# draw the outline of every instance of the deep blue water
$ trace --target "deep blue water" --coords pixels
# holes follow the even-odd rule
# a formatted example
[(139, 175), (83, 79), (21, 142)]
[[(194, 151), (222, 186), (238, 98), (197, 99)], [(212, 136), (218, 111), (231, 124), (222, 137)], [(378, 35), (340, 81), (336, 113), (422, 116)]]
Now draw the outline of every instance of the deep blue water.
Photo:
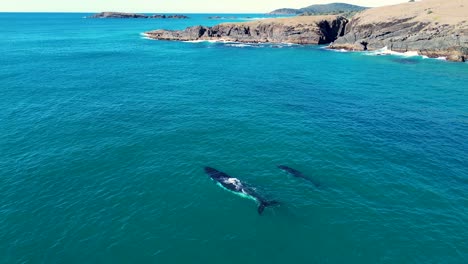
[[(277, 45), (240, 45), (229, 43), (186, 43), (146, 40), (139, 34), (145, 31), (160, 28), (180, 29), (196, 24), (211, 25), (225, 21), (207, 19), (208, 15), (193, 15), (187, 20), (121, 20), (83, 19), (87, 14), (3, 14), (0, 19), (0, 263), (383, 263), (468, 263), (468, 65), (414, 57), (381, 56), (327, 51), (321, 47)], [(212, 166), (246, 182), (264, 196), (282, 202), (279, 207), (267, 208), (262, 216), (257, 215), (255, 202), (232, 195), (213, 184), (203, 170), (203, 166)], [(276, 169), (279, 164), (289, 165), (322, 184), (319, 188)]]

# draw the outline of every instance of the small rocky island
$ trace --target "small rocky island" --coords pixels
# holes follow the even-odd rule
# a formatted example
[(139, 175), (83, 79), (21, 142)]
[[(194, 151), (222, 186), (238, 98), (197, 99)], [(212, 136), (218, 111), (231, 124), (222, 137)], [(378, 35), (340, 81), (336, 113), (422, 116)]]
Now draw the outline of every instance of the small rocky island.
[(147, 37), (160, 40), (190, 41), (197, 40), (213, 40), (256, 43), (283, 43), (306, 44), (327, 44), (333, 42), (339, 36), (344, 34), (345, 27), (348, 22), (346, 18), (339, 16), (301, 16), (299, 17), (283, 18), (263, 19), (254, 21), (238, 23), (224, 23), (212, 27), (198, 26), (190, 27), (183, 30), (158, 30), (146, 32)]
[(103, 12), (96, 14), (89, 17), (90, 18), (110, 18), (127, 19), (131, 18), (146, 19), (187, 19), (190, 17), (183, 15), (168, 15), (162, 14), (148, 15), (132, 13), (114, 12)]

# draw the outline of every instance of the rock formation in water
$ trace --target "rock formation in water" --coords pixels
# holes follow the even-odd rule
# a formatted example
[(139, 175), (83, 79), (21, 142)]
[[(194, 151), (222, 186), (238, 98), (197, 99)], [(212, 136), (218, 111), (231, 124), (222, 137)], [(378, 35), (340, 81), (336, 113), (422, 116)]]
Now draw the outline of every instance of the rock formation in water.
[(424, 0), (417, 2), (411, 2), (397, 5), (374, 8), (364, 11), (354, 16), (347, 25), (344, 35), (331, 44), (330, 48), (336, 49), (359, 50), (377, 50), (385, 47), (398, 52), (416, 51), (421, 55), (425, 55), (429, 57), (445, 57), (449, 60), (456, 61), (464, 61), (468, 59), (468, 0)]
[(152, 15), (137, 14), (133, 13), (111, 12), (102, 12), (89, 17), (90, 18), (135, 18), (156, 19), (185, 19), (190, 18), (184, 15), (162, 15), (158, 14)]
[(206, 40), (219, 40), (239, 42), (258, 43), (284, 43), (307, 44), (326, 44), (336, 40), (337, 37), (343, 35), (345, 27), (348, 21), (346, 18), (339, 16), (303, 16), (301, 17), (266, 19), (240, 23), (224, 23), (212, 27), (198, 26), (190, 27), (183, 30), (156, 30), (145, 33), (150, 38), (161, 40), (174, 40), (183, 41)]

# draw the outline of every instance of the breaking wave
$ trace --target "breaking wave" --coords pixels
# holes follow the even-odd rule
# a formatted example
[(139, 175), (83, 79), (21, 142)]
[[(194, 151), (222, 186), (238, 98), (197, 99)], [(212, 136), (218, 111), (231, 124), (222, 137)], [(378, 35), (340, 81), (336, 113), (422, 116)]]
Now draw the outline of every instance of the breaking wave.
[(369, 51), (365, 53), (365, 55), (372, 56), (391, 55), (406, 57), (411, 57), (422, 56), (416, 51), (399, 52), (393, 51), (391, 50), (386, 47), (384, 47), (384, 48), (372, 51)]

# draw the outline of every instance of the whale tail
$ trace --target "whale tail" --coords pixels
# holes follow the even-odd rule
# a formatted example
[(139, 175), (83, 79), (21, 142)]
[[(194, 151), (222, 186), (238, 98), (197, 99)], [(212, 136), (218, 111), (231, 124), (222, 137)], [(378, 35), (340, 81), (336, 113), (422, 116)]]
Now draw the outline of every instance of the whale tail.
[(266, 207), (271, 206), (277, 205), (280, 203), (276, 201), (261, 201), (259, 206), (258, 209), (258, 213), (261, 215)]

